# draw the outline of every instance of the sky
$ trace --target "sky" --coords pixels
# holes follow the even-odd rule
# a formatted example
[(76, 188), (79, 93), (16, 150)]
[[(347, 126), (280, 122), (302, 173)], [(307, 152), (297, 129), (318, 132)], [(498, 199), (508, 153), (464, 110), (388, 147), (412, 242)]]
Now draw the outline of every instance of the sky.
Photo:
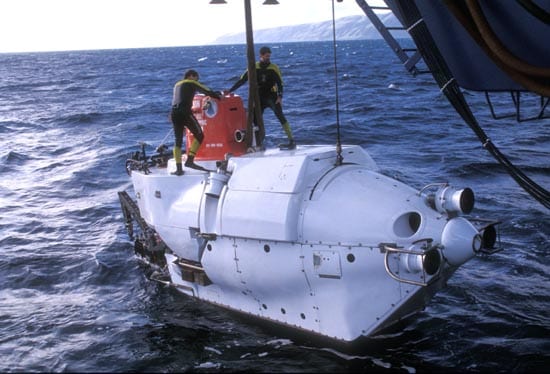
[[(226, 5), (209, 5), (210, 0), (0, 0), (0, 53), (9, 52), (52, 51), (179, 46), (204, 45), (211, 43), (219, 36), (245, 31), (244, 0), (228, 0)], [(253, 28), (260, 29), (330, 20), (332, 16), (332, 0), (278, 0), (280, 5), (262, 5), (263, 0), (251, 0)], [(364, 14), (354, 0), (344, 0), (340, 2), (334, 1), (336, 18)]]

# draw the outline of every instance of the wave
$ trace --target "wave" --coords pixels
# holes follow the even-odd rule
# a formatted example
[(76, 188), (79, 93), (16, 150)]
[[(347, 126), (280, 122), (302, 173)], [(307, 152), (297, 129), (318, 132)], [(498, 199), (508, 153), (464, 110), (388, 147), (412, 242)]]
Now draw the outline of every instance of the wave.
[(10, 165), (19, 165), (23, 164), (31, 159), (32, 158), (23, 153), (18, 152), (14, 151), (8, 151), (8, 152), (2, 155), (0, 155), (0, 161), (4, 170), (2, 170), (3, 172), (7, 166), (7, 170), (9, 170), (11, 170)]

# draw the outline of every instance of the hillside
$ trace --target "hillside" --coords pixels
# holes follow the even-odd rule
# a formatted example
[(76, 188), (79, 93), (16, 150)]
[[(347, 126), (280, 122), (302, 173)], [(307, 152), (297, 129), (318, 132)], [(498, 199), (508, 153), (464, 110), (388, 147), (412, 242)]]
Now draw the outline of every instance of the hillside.
[[(281, 42), (320, 41), (332, 40), (333, 35), (332, 28), (332, 21), (319, 22), (321, 23), (306, 24), (265, 29), (259, 29), (254, 31), (254, 39), (255, 43)], [(381, 37), (379, 33), (366, 16), (352, 16), (341, 18), (336, 20), (336, 36), (337, 40), (351, 40), (374, 39), (380, 39)], [(240, 44), (246, 42), (246, 37), (244, 31), (243, 33), (229, 34), (223, 36), (216, 39), (212, 44)], [(392, 13), (379, 16), (386, 26), (398, 26), (400, 25), (395, 17)], [(409, 38), (408, 34), (404, 31), (399, 31), (392, 34), (395, 38)]]

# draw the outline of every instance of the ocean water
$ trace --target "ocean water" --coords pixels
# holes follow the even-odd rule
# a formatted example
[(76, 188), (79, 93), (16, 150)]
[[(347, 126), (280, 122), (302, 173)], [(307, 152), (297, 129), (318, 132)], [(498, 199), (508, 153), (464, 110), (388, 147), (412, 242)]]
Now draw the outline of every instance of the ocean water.
[[(542, 372), (550, 367), (550, 212), (524, 192), (482, 147), (473, 133), (459, 118), (429, 76), (410, 77), (383, 41), (347, 41), (338, 43), (339, 117), (343, 144), (360, 144), (369, 151), (383, 172), (419, 188), (432, 182), (449, 182), (455, 186), (472, 188), (477, 195), (473, 215), (501, 220), (502, 253), (475, 258), (462, 267), (422, 313), (393, 334), (374, 338), (357, 353), (293, 340), (280, 333), (232, 316), (222, 309), (195, 301), (147, 278), (151, 271), (135, 257), (125, 229), (116, 192), (132, 189), (123, 162), (144, 140), (150, 153), (159, 143), (174, 144), (168, 119), (172, 87), (188, 67), (199, 71), (202, 83), (216, 90), (228, 89), (246, 68), (245, 46), (218, 46), (44, 53), (0, 54), (0, 368), (1, 372), (120, 372), (125, 371), (170, 372), (188, 371), (201, 372), (356, 372), (360, 371), (433, 372), (451, 371), (492, 372)], [(331, 42), (272, 44), (272, 60), (282, 68), (286, 86), (284, 108), (299, 144), (336, 143), (335, 76)], [(491, 139), (514, 163), (545, 188), (550, 188), (550, 120), (517, 123), (513, 118), (493, 121), (480, 93), (464, 93)], [(266, 144), (271, 147), (286, 138), (275, 117), (266, 110)], [(497, 95), (497, 108), (502, 113), (512, 111), (507, 95)], [(528, 112), (538, 101), (527, 96), (522, 110)], [(245, 87), (236, 92), (247, 98)]]

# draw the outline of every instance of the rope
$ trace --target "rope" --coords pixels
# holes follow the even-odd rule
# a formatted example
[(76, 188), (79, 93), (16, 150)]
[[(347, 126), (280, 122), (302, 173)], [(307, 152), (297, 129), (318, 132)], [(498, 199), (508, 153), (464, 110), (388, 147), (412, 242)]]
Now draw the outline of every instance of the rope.
[(340, 131), (339, 105), (339, 91), (338, 80), (337, 57), (336, 36), (335, 13), (334, 0), (332, 0), (332, 20), (333, 42), (334, 68), (335, 82), (335, 89), (336, 111), (336, 119), (337, 135), (336, 150), (337, 154), (335, 166), (341, 165), (343, 161), (341, 140)]
[(413, 29), (422, 22), (423, 22), (423, 18), (421, 18), (416, 21), (416, 22), (406, 29), (406, 31), (410, 33), (411, 30)]
[(160, 145), (166, 144), (165, 143), (168, 138), (172, 133), (173, 132), (173, 128), (171, 128), (163, 139), (160, 143)]

